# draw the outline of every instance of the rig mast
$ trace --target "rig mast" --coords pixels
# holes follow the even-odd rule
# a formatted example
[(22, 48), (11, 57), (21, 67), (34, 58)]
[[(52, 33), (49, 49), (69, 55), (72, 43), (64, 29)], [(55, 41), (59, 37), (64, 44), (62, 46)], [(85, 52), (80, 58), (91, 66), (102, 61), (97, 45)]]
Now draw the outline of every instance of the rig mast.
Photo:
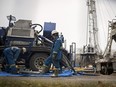
[(99, 44), (98, 43), (98, 34), (97, 19), (96, 8), (96, 4), (95, 0), (87, 0), (88, 13), (87, 14), (87, 33), (86, 40), (86, 44), (83, 48), (83, 53), (81, 55), (82, 59), (81, 57), (81, 64), (82, 66), (95, 65), (95, 60), (97, 56), (98, 55), (99, 55), (101, 51), (100, 48)]
[(87, 20), (87, 36), (86, 41), (87, 39), (86, 44), (87, 45), (91, 45), (89, 46), (94, 48), (94, 52), (98, 54), (100, 51), (100, 49), (98, 41), (98, 33), (97, 20), (96, 8), (96, 4), (95, 0), (87, 0), (88, 12), (87, 17), (88, 15)]

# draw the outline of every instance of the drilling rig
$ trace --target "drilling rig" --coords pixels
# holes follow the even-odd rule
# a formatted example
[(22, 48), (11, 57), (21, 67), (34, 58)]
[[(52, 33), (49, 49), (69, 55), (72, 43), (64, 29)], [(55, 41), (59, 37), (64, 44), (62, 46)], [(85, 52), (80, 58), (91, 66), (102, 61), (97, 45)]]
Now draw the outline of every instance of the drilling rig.
[(112, 45), (113, 39), (116, 43), (116, 19), (111, 20), (113, 21), (109, 21), (108, 28), (108, 32), (107, 45), (104, 52), (102, 56), (102, 58), (100, 58), (95, 61), (96, 63), (97, 68), (96, 68), (98, 72), (99, 70), (101, 74), (108, 75), (112, 74), (114, 71), (115, 69), (116, 71), (116, 55), (115, 51), (113, 55), (112, 52)]
[(98, 34), (97, 19), (96, 8), (96, 4), (95, 0), (87, 0), (88, 11), (87, 22), (87, 29), (86, 44), (83, 48), (83, 53), (81, 55), (82, 59), (81, 57), (81, 66), (86, 66), (91, 65), (96, 68), (95, 71), (99, 72), (104, 75), (109, 75), (113, 73), (115, 69), (116, 63), (116, 54), (115, 52), (112, 56), (111, 53), (112, 53), (111, 50), (113, 39), (116, 43), (116, 19), (113, 19), (113, 20), (109, 22), (108, 27), (108, 34), (107, 45), (105, 50), (103, 54), (102, 53), (102, 52), (99, 45)]
[(98, 56), (99, 54), (100, 56), (101, 51), (98, 41), (98, 34), (97, 19), (96, 8), (96, 4), (95, 0), (87, 0), (88, 13), (87, 14), (87, 32), (86, 36), (87, 34), (86, 39), (86, 44), (87, 45), (83, 46), (83, 53), (81, 55), (81, 61), (80, 65), (84, 67), (86, 66), (87, 67), (90, 65), (94, 66), (95, 64), (95, 60)]

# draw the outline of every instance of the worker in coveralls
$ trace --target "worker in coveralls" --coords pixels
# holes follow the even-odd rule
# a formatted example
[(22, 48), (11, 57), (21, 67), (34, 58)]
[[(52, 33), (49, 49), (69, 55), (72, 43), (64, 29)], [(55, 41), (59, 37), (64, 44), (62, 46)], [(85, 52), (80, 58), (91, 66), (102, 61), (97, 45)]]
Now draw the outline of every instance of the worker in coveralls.
[[(62, 49), (61, 51), (62, 45), (62, 41), (63, 43), (62, 37), (59, 37), (59, 33), (55, 30), (54, 29), (51, 33), (52, 36), (54, 40), (53, 39), (53, 44), (51, 49), (51, 53), (49, 57), (45, 60), (45, 64), (42, 72), (45, 73), (49, 71), (49, 65), (50, 67), (52, 63), (54, 67), (55, 65), (55, 72), (54, 70), (55, 74), (54, 72), (53, 76), (57, 76), (58, 74), (61, 70), (61, 66), (62, 54)], [(56, 73), (57, 73), (57, 74), (56, 75)]]
[(5, 48), (3, 52), (5, 57), (6, 63), (5, 71), (9, 73), (13, 73), (13, 74), (17, 73), (16, 63), (15, 65), (15, 63), (19, 56), (21, 52), (24, 53), (26, 52), (26, 48), (22, 47), (24, 48), (19, 48), (14, 46), (12, 47)]

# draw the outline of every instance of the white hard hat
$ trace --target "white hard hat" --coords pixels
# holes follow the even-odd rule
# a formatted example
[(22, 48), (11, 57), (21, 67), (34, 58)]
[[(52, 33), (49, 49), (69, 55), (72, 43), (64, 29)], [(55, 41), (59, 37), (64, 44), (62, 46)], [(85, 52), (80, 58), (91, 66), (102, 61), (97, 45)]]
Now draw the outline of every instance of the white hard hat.
[(22, 48), (23, 53), (25, 53), (27, 51), (25, 47)]
[(56, 34), (57, 34), (59, 33), (55, 30), (54, 29), (51, 33), (51, 35)]

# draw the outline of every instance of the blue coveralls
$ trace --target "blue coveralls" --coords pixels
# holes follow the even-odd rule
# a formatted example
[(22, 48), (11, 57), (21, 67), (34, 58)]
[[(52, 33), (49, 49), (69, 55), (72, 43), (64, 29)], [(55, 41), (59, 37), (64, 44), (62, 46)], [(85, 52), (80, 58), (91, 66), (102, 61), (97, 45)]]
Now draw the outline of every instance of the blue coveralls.
[(7, 72), (14, 71), (16, 70), (16, 67), (15, 62), (18, 58), (21, 50), (19, 49), (21, 48), (15, 47), (7, 47), (9, 48), (5, 48), (3, 52), (6, 60), (6, 63), (8, 67), (6, 69)]
[[(45, 64), (46, 66), (50, 66), (52, 62), (55, 67), (56, 68), (60, 70), (61, 68), (60, 61), (61, 63), (62, 57), (62, 49), (61, 51), (62, 45), (62, 38), (61, 37), (57, 37), (54, 42), (51, 49), (51, 53), (49, 57), (45, 60)], [(52, 56), (53, 58), (53, 54), (56, 54), (56, 58), (57, 59), (53, 60)]]

